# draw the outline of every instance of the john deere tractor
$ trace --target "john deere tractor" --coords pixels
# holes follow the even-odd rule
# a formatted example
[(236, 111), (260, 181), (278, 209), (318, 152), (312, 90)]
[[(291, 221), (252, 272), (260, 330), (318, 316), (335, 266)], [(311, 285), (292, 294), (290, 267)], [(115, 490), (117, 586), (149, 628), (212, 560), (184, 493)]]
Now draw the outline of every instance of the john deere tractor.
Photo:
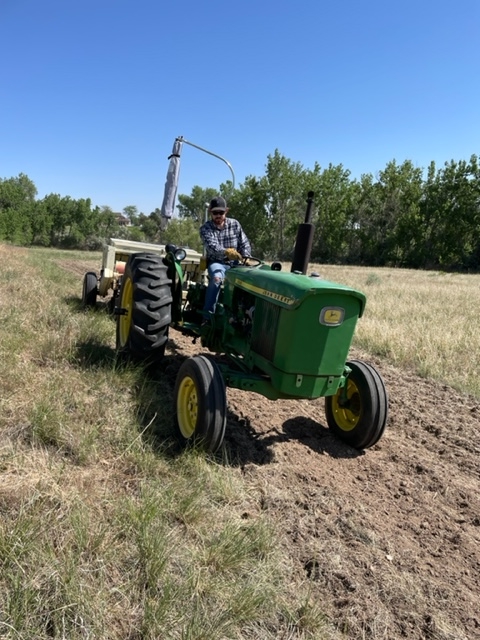
[(313, 194), (309, 193), (305, 223), (300, 225), (291, 270), (286, 273), (279, 262), (268, 264), (254, 258), (244, 259), (243, 263), (228, 269), (215, 311), (206, 322), (203, 310), (207, 282), (202, 258), (189, 260), (187, 250), (168, 244), (162, 254), (145, 251), (130, 253), (119, 279), (119, 288), (115, 297), (117, 349), (140, 361), (158, 362), (163, 358), (170, 327), (192, 337), (210, 354), (196, 355), (185, 360), (179, 369), (174, 388), (175, 415), (179, 431), (184, 440), (195, 442), (212, 453), (219, 448), (224, 438), (227, 411), (226, 386), (261, 394), (269, 399), (313, 399), (325, 396), (326, 422), (334, 434), (353, 447), (360, 449), (371, 447), (379, 440), (385, 429), (388, 411), (387, 391), (379, 372), (371, 365), (358, 360), (347, 360), (358, 317), (363, 316), (366, 300), (364, 293), (326, 280), (315, 274), (307, 275), (313, 228), (309, 221)]

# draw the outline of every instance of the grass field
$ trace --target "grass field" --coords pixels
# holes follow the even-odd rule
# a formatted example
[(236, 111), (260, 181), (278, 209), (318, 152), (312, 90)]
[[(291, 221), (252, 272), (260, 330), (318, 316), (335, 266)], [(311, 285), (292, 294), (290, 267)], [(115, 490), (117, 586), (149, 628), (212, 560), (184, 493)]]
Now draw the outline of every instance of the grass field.
[(324, 277), (359, 289), (367, 295), (367, 304), (364, 316), (357, 325), (355, 344), (370, 353), (378, 355), (403, 368), (410, 369), (422, 377), (428, 377), (448, 384), (461, 391), (480, 397), (480, 374), (478, 362), (480, 347), (480, 275), (476, 275), (381, 268), (312, 265), (312, 269), (317, 271)]
[[(98, 268), (100, 255), (0, 247), (2, 266), (0, 294), (0, 637), (13, 639), (69, 638), (220, 640), (226, 638), (337, 638), (325, 620), (320, 602), (312, 601), (308, 583), (293, 584), (289, 565), (266, 513), (250, 520), (242, 517), (252, 499), (241, 479), (222, 464), (190, 451), (177, 452), (171, 438), (172, 407), (168, 389), (160, 381), (147, 377), (140, 366), (124, 366), (115, 358), (113, 321), (105, 313), (85, 313), (80, 306), (81, 278), (60, 268), (57, 260), (89, 260)], [(480, 276), (475, 276), (381, 269), (329, 267), (315, 267), (324, 277), (357, 287), (368, 295), (367, 309), (358, 326), (355, 344), (396, 364), (480, 397), (477, 356), (480, 351), (480, 323), (478, 317)]]

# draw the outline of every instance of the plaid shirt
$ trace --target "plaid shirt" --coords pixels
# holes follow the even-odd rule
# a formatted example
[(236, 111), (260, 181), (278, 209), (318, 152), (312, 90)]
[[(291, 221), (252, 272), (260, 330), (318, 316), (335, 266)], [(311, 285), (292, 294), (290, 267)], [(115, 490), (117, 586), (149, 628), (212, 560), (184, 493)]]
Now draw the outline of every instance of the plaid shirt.
[(212, 220), (209, 220), (202, 225), (200, 229), (200, 235), (206, 250), (207, 260), (208, 263), (217, 262), (224, 263), (228, 262), (225, 253), (225, 248), (234, 248), (243, 256), (251, 256), (251, 249), (249, 241), (240, 224), (237, 220), (230, 218), (226, 218), (224, 227), (220, 229), (216, 227)]

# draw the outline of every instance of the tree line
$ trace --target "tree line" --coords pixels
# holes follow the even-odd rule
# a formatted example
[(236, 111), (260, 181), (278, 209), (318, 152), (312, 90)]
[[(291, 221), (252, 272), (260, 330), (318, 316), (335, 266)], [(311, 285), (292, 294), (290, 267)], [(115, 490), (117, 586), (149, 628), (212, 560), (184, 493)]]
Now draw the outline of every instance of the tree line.
[(433, 161), (425, 172), (408, 160), (398, 165), (394, 159), (378, 175), (365, 174), (359, 179), (352, 179), (350, 171), (340, 164), (322, 169), (317, 162), (311, 170), (276, 151), (267, 157), (264, 176), (250, 176), (236, 189), (229, 180), (216, 188), (195, 186), (189, 195), (178, 195), (178, 216), (172, 220), (165, 231), (160, 231), (160, 209), (145, 215), (131, 204), (123, 209), (123, 221), (108, 207), (92, 207), (89, 198), (77, 200), (52, 193), (39, 201), (35, 184), (24, 174), (0, 181), (0, 240), (22, 245), (35, 245), (90, 249), (99, 249), (108, 237), (124, 237), (132, 240), (162, 243), (171, 242), (201, 251), (198, 229), (206, 214), (206, 204), (218, 192), (226, 198), (232, 216), (239, 220), (251, 241), (253, 255), (263, 259), (288, 260), (292, 258), (298, 224), (304, 221), (307, 192), (315, 193), (311, 220), (315, 227), (311, 261), (323, 263), (471, 270), (480, 269), (480, 169), (477, 156), (473, 154), (469, 160), (448, 161), (439, 169)]

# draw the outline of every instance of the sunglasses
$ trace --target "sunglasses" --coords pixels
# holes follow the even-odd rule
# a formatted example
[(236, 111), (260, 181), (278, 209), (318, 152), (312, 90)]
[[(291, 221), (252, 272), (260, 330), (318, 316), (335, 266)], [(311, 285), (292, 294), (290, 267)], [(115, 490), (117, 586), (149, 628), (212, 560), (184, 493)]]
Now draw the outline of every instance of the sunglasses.
[(216, 212), (212, 212), (212, 214), (214, 217), (221, 216), (225, 215), (225, 212), (215, 211)]

